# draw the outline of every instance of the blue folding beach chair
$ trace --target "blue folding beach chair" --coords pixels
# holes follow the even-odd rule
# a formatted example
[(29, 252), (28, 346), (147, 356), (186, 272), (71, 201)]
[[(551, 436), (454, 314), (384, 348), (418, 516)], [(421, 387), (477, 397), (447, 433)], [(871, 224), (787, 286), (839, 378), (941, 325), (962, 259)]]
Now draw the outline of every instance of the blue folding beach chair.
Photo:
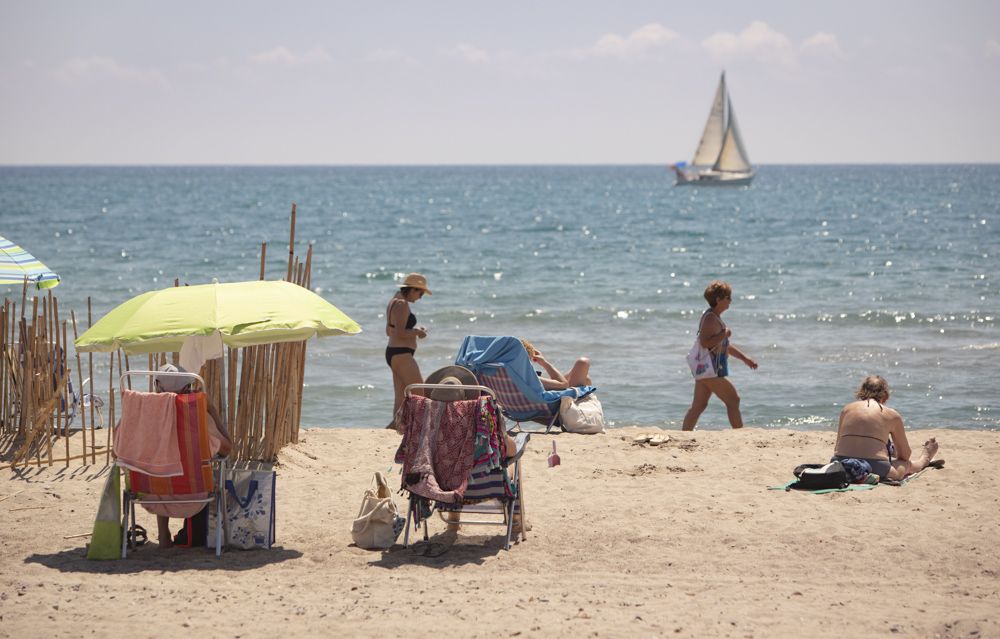
[(581, 386), (559, 391), (545, 390), (533, 367), (529, 356), (519, 338), (508, 336), (468, 336), (463, 339), (454, 363), (472, 371), (480, 384), (493, 390), (505, 416), (515, 422), (521, 431), (524, 422), (535, 422), (545, 425), (544, 434), (560, 427), (559, 420), (560, 399), (565, 396), (579, 399), (595, 391), (595, 386)]

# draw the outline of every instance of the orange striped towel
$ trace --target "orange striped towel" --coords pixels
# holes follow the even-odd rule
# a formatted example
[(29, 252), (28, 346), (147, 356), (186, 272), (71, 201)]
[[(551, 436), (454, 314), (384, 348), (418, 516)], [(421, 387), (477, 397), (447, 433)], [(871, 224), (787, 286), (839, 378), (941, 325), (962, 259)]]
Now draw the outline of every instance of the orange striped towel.
[[(207, 424), (208, 416), (206, 395), (201, 392), (181, 395), (166, 394), (173, 397), (176, 409), (176, 441), (179, 449), (183, 472), (180, 476), (166, 477), (156, 477), (134, 471), (129, 473), (129, 484), (132, 491), (142, 494), (144, 499), (154, 499), (158, 496), (166, 498), (179, 498), (202, 499), (215, 487), (210, 462), (212, 454), (209, 440)], [(205, 504), (142, 504), (150, 512), (171, 517), (189, 517), (203, 508)]]

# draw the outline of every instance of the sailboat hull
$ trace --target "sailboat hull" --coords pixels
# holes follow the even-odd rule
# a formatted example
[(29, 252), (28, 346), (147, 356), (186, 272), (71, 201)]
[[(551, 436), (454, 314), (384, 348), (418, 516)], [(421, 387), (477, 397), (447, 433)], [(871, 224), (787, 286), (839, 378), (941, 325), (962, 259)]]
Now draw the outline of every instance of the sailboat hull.
[(747, 172), (722, 172), (710, 170), (696, 171), (685, 171), (674, 167), (676, 177), (675, 186), (746, 186), (750, 185), (755, 174), (753, 171)]

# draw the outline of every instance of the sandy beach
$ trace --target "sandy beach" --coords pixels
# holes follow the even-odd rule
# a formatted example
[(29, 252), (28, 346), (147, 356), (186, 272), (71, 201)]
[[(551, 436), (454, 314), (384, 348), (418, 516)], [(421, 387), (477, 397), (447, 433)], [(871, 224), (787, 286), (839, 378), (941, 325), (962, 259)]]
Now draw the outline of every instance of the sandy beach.
[[(142, 547), (125, 561), (87, 562), (83, 534), (90, 531), (106, 467), (8, 471), (0, 492), (0, 509), (5, 523), (0, 558), (0, 637), (109, 635), (273, 637), (284, 636), (585, 636), (778, 637), (805, 636), (1000, 637), (1000, 556), (995, 547), (1000, 520), (1000, 485), (990, 467), (1000, 451), (1000, 433), (942, 430), (914, 432), (912, 439), (939, 438), (944, 469), (930, 469), (906, 486), (822, 495), (766, 490), (789, 480), (795, 464), (826, 459), (834, 439), (833, 433), (759, 430), (671, 433), (669, 443), (658, 447), (632, 445), (631, 438), (647, 430), (631, 427), (593, 436), (557, 435), (562, 466), (547, 468), (550, 436), (534, 436), (524, 461), (526, 510), (532, 527), (527, 540), (506, 551), (492, 529), (463, 530), (446, 553), (430, 558), (398, 545), (384, 554), (354, 547), (348, 530), (373, 471), (388, 468), (399, 436), (382, 430), (310, 429), (282, 452), (278, 466), (277, 546), (271, 551), (227, 552), (218, 560), (210, 551)], [(432, 540), (448, 542), (442, 521), (431, 521)], [(143, 512), (139, 522), (155, 530), (153, 517)]]

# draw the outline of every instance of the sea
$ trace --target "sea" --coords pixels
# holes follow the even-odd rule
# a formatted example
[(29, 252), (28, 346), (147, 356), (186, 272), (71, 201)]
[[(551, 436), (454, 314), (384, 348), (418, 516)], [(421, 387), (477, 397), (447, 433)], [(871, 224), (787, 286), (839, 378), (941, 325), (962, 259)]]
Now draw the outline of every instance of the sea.
[[(908, 427), (993, 430), (1000, 426), (1000, 290), (1000, 165), (764, 165), (749, 188), (676, 187), (664, 166), (216, 167), (0, 167), (0, 234), (27, 249), (63, 278), (55, 293), (64, 319), (72, 308), (85, 331), (89, 298), (94, 321), (134, 295), (174, 285), (258, 279), (262, 242), (267, 244), (267, 279), (281, 279), (286, 270), (291, 206), (296, 205), (295, 251), (313, 249), (312, 288), (363, 326), (363, 334), (314, 339), (308, 344), (302, 422), (303, 427), (380, 428), (390, 420), (393, 401), (391, 374), (384, 360), (384, 310), (404, 274), (424, 272), (433, 292), (412, 306), (430, 335), (419, 343), (417, 361), (424, 374), (451, 363), (466, 334), (528, 337), (556, 366), (568, 369), (577, 357), (587, 355), (608, 425), (679, 429), (695, 386), (684, 358), (695, 337), (706, 285), (715, 278), (730, 282), (735, 296), (725, 317), (735, 343), (760, 363), (756, 372), (732, 359), (729, 377), (741, 395), (744, 422), (754, 429), (832, 430), (864, 375), (882, 374), (894, 390), (889, 403), (901, 412)], [(728, 429), (724, 405), (714, 399), (698, 423), (701, 429)], [(107, 380), (107, 355), (96, 356), (97, 380)], [(20, 303), (20, 287), (0, 286), (0, 292)], [(96, 382), (95, 393), (107, 395), (107, 382)]]

